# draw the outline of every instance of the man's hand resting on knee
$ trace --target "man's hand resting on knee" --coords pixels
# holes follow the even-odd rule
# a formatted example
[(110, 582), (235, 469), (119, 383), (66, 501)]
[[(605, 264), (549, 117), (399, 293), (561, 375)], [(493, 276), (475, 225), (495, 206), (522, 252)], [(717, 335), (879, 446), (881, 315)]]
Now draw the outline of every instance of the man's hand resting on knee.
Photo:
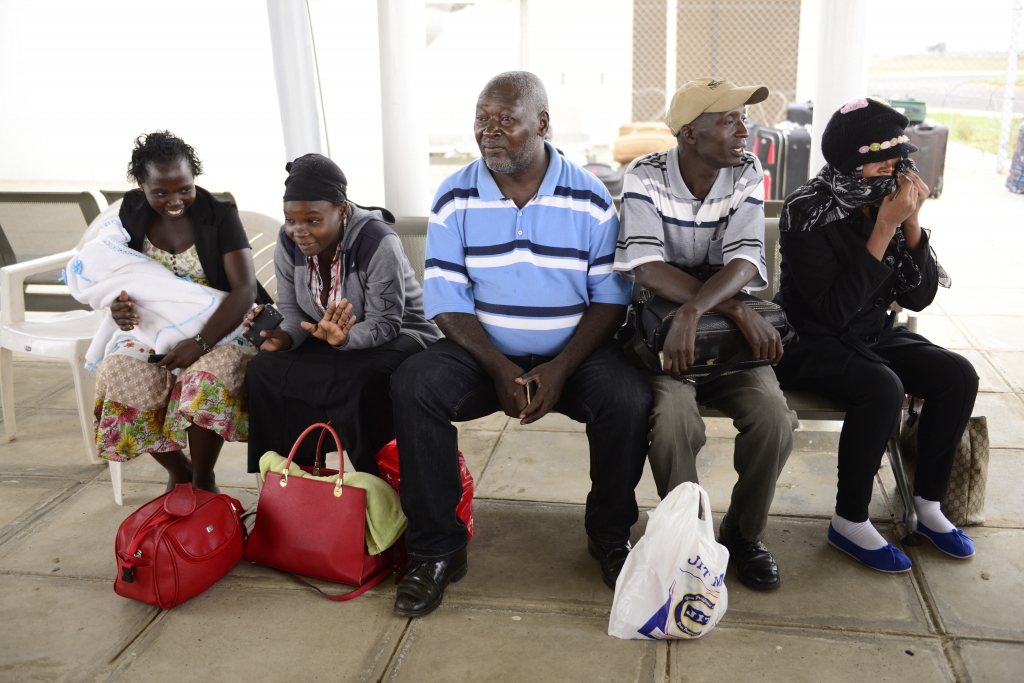
[[(589, 306), (567, 346), (559, 355), (525, 373), (501, 353), (491, 342), (476, 316), (464, 313), (444, 313), (437, 316), (434, 321), (445, 336), (464, 348), (494, 381), (496, 393), (506, 415), (519, 419), (523, 425), (537, 421), (553, 409), (559, 399), (565, 383), (583, 361), (598, 348), (609, 341), (625, 318), (626, 306), (595, 303)], [(527, 402), (528, 385), (530, 398)]]

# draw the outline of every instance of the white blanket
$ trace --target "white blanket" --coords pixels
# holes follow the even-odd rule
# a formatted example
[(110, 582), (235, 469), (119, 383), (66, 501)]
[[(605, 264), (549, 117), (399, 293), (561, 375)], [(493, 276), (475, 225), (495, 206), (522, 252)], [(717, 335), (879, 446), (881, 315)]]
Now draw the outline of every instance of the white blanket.
[[(134, 339), (157, 354), (167, 353), (180, 341), (197, 336), (228, 294), (176, 276), (160, 263), (128, 247), (129, 236), (115, 215), (103, 224), (95, 239), (85, 244), (80, 252), (68, 263), (64, 276), (73, 297), (97, 310), (107, 310), (86, 356), (86, 366), (93, 370), (105, 356), (112, 354), (128, 339)], [(139, 317), (139, 321), (131, 332), (122, 332), (113, 320), (109, 308), (122, 291), (126, 291)], [(226, 335), (220, 344), (232, 342), (242, 332), (240, 327)]]

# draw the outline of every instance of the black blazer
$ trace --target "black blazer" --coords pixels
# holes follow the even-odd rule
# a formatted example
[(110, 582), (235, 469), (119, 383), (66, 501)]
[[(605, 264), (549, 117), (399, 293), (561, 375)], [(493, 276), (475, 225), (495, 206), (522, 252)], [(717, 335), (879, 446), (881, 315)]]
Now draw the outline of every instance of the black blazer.
[[(195, 246), (201, 264), (211, 287), (228, 293), (231, 289), (223, 264), (223, 254), (238, 250), (251, 248), (234, 203), (214, 196), (206, 190), (197, 186), (195, 200), (190, 209), (190, 215)], [(130, 236), (129, 247), (140, 252), (150, 222), (155, 214), (141, 189), (132, 189), (124, 195), (119, 214), (123, 226)], [(273, 300), (257, 282), (257, 303), (269, 303)]]
[(886, 363), (870, 349), (884, 336), (887, 344), (918, 344), (927, 341), (900, 328), (893, 330), (894, 317), (887, 310), (894, 300), (904, 308), (920, 312), (934, 300), (938, 284), (937, 266), (931, 252), (926, 231), (917, 250), (909, 250), (922, 275), (922, 281), (916, 288), (903, 292), (895, 290), (896, 276), (893, 266), (897, 256), (895, 245), (890, 243), (881, 262), (868, 252), (866, 244), (875, 222), (858, 211), (845, 218), (807, 231), (787, 231), (780, 234), (780, 289), (774, 300), (783, 307), (790, 322), (799, 331), (800, 341), (786, 350), (779, 369), (792, 376), (833, 376), (842, 374), (850, 357), (856, 352), (875, 362)]

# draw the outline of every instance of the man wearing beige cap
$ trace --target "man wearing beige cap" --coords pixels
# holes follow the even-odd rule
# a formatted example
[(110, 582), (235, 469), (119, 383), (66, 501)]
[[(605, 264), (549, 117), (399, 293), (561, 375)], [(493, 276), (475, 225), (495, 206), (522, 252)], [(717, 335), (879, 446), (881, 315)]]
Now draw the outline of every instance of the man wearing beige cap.
[(788, 407), (771, 367), (767, 365), (727, 375), (698, 386), (680, 379), (679, 373), (693, 366), (696, 324), (703, 313), (714, 310), (734, 320), (753, 349), (753, 358), (778, 362), (784, 352), (778, 332), (755, 312), (732, 297), (742, 289), (761, 290), (767, 286), (764, 250), (764, 190), (762, 169), (757, 159), (746, 152), (745, 106), (766, 100), (769, 90), (759, 86), (739, 87), (723, 79), (703, 78), (687, 82), (675, 93), (665, 121), (677, 139), (676, 148), (642, 157), (632, 162), (624, 177), (620, 231), (613, 270), (663, 298), (681, 304), (664, 344), (664, 375), (648, 374), (653, 394), (649, 458), (659, 493), (662, 497), (682, 481), (698, 482), (695, 460), (707, 437), (697, 404), (709, 404), (733, 419), (737, 432), (733, 463), (739, 475), (720, 533), (720, 542), (728, 548), (740, 582), (756, 590), (772, 590), (780, 585), (779, 571), (771, 554), (762, 543), (777, 477), (791, 452), (796, 416)]

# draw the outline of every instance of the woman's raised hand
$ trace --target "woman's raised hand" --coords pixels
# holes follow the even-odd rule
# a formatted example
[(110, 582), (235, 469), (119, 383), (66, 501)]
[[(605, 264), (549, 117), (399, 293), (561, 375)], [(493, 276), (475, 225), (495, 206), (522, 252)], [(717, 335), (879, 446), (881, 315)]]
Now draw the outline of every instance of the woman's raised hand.
[(908, 174), (903, 174), (897, 179), (898, 187), (896, 191), (884, 198), (878, 213), (873, 231), (866, 244), (868, 251), (881, 262), (890, 241), (901, 224), (916, 213), (918, 207), (919, 191), (918, 187)]
[(877, 217), (876, 224), (884, 223), (890, 234), (894, 234), (896, 228), (908, 218), (915, 214), (919, 206), (919, 188), (909, 174), (904, 174), (897, 178), (898, 187), (896, 191), (884, 198)]
[(139, 316), (135, 310), (134, 302), (130, 300), (126, 291), (122, 290), (118, 298), (111, 304), (110, 308), (113, 319), (120, 329), (124, 331), (131, 331), (139, 321)]
[(315, 337), (325, 341), (334, 346), (339, 346), (345, 343), (349, 332), (356, 322), (355, 316), (351, 315), (352, 305), (348, 303), (347, 299), (343, 299), (338, 303), (331, 302), (320, 323), (316, 325), (303, 321), (300, 325)]

